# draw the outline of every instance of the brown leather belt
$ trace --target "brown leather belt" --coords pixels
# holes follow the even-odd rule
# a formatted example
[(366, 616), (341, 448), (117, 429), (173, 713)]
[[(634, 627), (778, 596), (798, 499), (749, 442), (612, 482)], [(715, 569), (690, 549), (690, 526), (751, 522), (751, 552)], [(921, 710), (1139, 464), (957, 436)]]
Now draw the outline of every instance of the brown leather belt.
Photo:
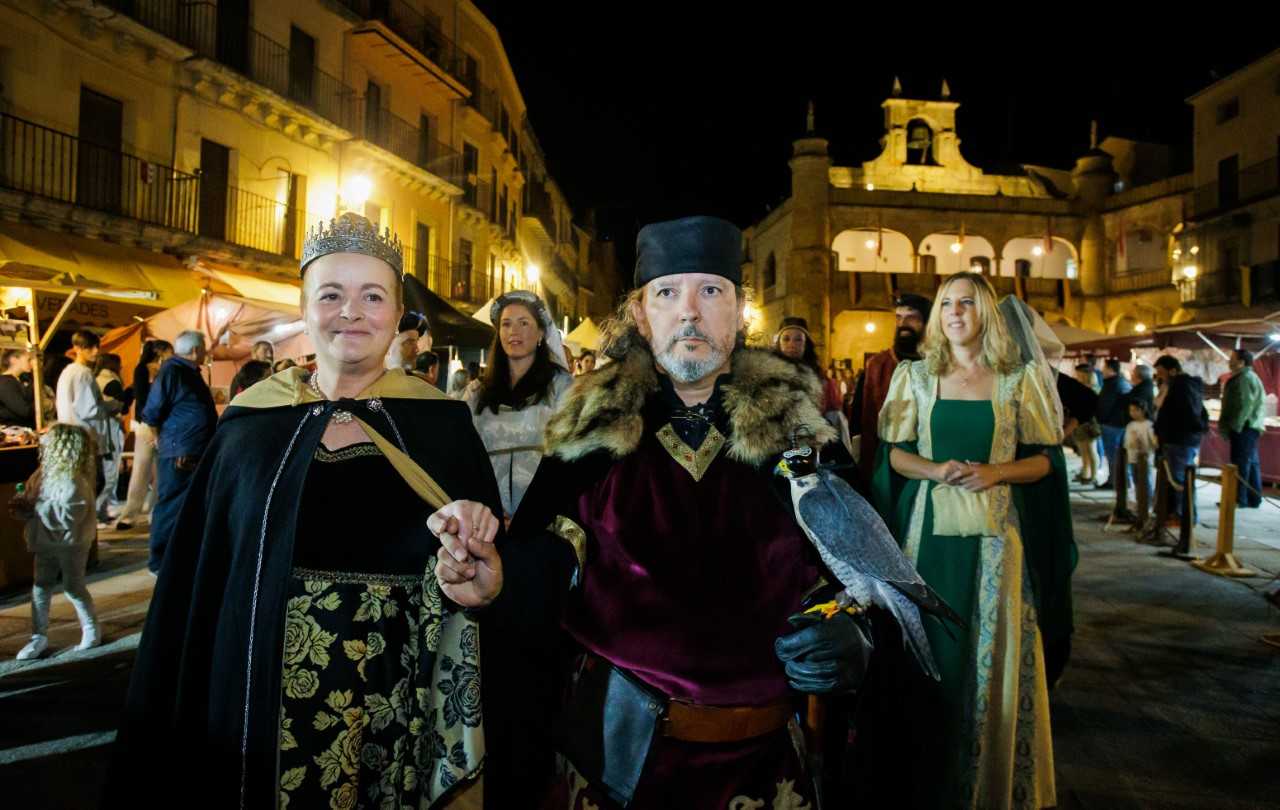
[(789, 701), (759, 706), (717, 707), (670, 700), (659, 729), (664, 736), (688, 742), (707, 743), (726, 743), (743, 741), (760, 737), (783, 728), (787, 725), (794, 711)]

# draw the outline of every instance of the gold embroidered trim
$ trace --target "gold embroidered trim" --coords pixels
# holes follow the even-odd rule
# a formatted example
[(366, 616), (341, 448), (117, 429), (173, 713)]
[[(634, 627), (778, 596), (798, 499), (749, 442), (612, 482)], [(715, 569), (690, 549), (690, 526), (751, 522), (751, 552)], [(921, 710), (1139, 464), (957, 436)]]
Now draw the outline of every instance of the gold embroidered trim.
[(334, 451), (329, 450), (322, 445), (318, 445), (315, 456), (315, 460), (324, 463), (331, 463), (347, 461), (356, 458), (362, 457), (381, 456), (382, 454), (374, 444), (365, 442), (356, 444)]
[(655, 433), (660, 443), (676, 462), (686, 470), (696, 482), (701, 479), (726, 442), (725, 438), (713, 424), (702, 444), (696, 451), (690, 448), (678, 435), (670, 424), (666, 424)]
[(306, 580), (320, 581), (338, 584), (353, 584), (378, 585), (411, 589), (421, 587), (424, 577), (419, 575), (403, 575), (374, 573), (329, 571), (298, 567), (294, 567), (291, 573), (294, 578)]
[(584, 567), (586, 554), (586, 534), (583, 528), (569, 518), (559, 514), (547, 528), (553, 534), (569, 543), (573, 549), (577, 560), (579, 571)]

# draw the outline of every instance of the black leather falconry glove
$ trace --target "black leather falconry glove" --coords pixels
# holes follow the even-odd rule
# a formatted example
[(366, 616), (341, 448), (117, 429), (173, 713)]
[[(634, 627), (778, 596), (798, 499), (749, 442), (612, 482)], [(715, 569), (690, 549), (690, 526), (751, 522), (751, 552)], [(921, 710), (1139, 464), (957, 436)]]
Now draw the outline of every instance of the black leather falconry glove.
[(789, 621), (796, 630), (777, 639), (775, 643), (775, 653), (783, 663), (790, 687), (800, 692), (816, 694), (847, 694), (856, 691), (862, 682), (874, 647), (870, 635), (857, 617), (841, 611), (826, 620), (821, 613), (799, 613), (789, 617)]

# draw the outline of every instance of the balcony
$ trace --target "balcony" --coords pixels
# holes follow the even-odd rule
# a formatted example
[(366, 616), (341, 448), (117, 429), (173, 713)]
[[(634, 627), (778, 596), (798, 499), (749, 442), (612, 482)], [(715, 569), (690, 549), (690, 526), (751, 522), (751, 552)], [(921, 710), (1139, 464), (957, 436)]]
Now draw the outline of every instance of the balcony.
[(0, 187), (84, 208), (176, 230), (194, 232), (198, 216), (199, 178), (127, 153), (104, 149), (73, 136), (6, 114), (0, 114)]
[(270, 198), (225, 185), (220, 187), (204, 182), (198, 174), (190, 174), (122, 152), (108, 149), (5, 113), (0, 116), (0, 188), (169, 229), (225, 241), (232, 244), (282, 256), (298, 257), (300, 225), (305, 222), (305, 213)]
[(214, 61), (231, 69), (285, 99), (311, 111), (342, 129), (350, 129), (353, 122), (355, 93), (338, 79), (315, 67), (298, 61), (298, 54), (291, 54), (289, 48), (252, 29), (246, 20), (233, 26), (218, 18), (217, 4), (209, 2), (185, 3), (162, 0), (108, 0), (105, 4), (195, 51), (197, 55)]
[(462, 155), (451, 147), (430, 137), (429, 133), (404, 121), (387, 110), (369, 111), (362, 101), (355, 106), (359, 113), (355, 131), (366, 141), (435, 176), (456, 187), (463, 187), (465, 183), (462, 170)]
[(544, 185), (536, 181), (531, 181), (525, 186), (522, 218), (528, 222), (540, 240), (547, 247), (555, 242), (557, 231), (556, 221), (554, 216), (552, 200)]
[(1215, 182), (1196, 188), (1193, 193), (1189, 219), (1197, 221), (1228, 213), (1244, 206), (1273, 196), (1280, 192), (1280, 159), (1273, 158), (1242, 169), (1232, 181), (1227, 183)]
[(207, 189), (203, 200), (205, 207), (199, 218), (199, 235), (222, 240), (235, 245), (285, 257), (298, 258), (300, 254), (300, 230), (308, 220), (305, 211), (264, 196), (228, 185), (225, 190), (225, 204), (220, 206), (217, 198), (223, 196), (222, 188), (212, 192)]
[(478, 223), (493, 222), (495, 205), (494, 190), (491, 183), (484, 181), (473, 183), (467, 183), (463, 185), (464, 192), (461, 201), (472, 213), (472, 218)]
[(1233, 303), (1239, 300), (1240, 289), (1240, 271), (1236, 269), (1221, 269), (1216, 271), (1202, 272), (1194, 278), (1180, 278), (1177, 283), (1181, 303), (1186, 307), (1193, 308)]
[(1169, 287), (1173, 286), (1171, 269), (1167, 268), (1155, 268), (1114, 274), (1108, 280), (1108, 292), (1115, 293), (1141, 291)]
[[(840, 274), (847, 276), (849, 306), (853, 308), (892, 310), (897, 297), (908, 292), (932, 298), (945, 275), (926, 273), (849, 272)], [(987, 276), (998, 296), (1015, 295), (1023, 300), (1033, 300), (1046, 309), (1060, 309), (1071, 296), (1069, 279), (1043, 278), (1018, 278), (1003, 276)]]
[(460, 85), (464, 82), (464, 64), (463, 53), (456, 44), (442, 33), (442, 22), (438, 17), (428, 16), (402, 0), (336, 0), (343, 6), (366, 21), (380, 23)]
[(475, 110), (494, 127), (498, 126), (501, 105), (497, 91), (473, 80), (467, 80), (463, 82), (472, 93), (466, 102), (467, 106)]

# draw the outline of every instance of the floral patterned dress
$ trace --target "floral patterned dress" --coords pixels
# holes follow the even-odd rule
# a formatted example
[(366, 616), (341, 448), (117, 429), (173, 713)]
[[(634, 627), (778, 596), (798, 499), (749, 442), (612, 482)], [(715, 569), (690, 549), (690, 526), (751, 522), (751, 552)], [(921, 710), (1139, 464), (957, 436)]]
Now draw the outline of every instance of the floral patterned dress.
[[(455, 730), (480, 726), (478, 636), (474, 624), (461, 630), (460, 655), (438, 655), (446, 614), (455, 608), (444, 599), (430, 570), (438, 544), (424, 527), (430, 508), (413, 493), (373, 444), (357, 444), (336, 452), (318, 448), (303, 493), (285, 623), (279, 747), (280, 808), (417, 808), (448, 791), (468, 768), (468, 736)], [(344, 504), (378, 504), (377, 509), (343, 508)]]

